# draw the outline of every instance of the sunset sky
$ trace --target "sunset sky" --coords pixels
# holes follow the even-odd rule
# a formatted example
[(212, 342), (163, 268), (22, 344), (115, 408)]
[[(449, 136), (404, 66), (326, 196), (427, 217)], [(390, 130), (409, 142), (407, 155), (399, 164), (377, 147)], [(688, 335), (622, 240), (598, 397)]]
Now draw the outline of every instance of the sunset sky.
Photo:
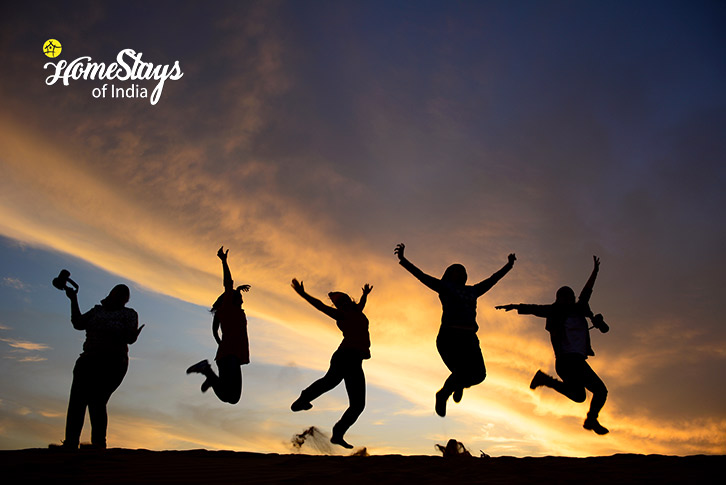
[[(80, 286), (80, 308), (87, 311), (121, 281), (131, 287), (130, 303), (146, 326), (131, 349), (129, 373), (109, 404), (109, 447), (161, 449), (199, 448), (288, 453), (292, 436), (313, 425), (328, 433), (348, 404), (343, 386), (317, 400), (310, 412), (292, 413), (289, 407), (300, 391), (323, 373), (342, 336), (334, 322), (305, 303), (289, 286), (296, 276), (315, 297), (337, 289), (358, 299), (364, 283), (374, 285), (365, 311), (371, 323), (372, 358), (364, 363), (368, 391), (366, 411), (345, 437), (370, 453), (434, 454), (434, 444), (453, 438), (493, 456), (726, 453), (726, 327), (721, 306), (726, 290), (726, 3), (719, 1), (329, 1), (185, 2), (5, 2), (0, 9), (0, 449), (44, 447), (62, 439), (73, 365), (85, 336), (71, 327), (69, 300), (49, 283), (65, 267)], [(588, 361), (609, 387), (609, 396), (600, 420), (612, 432), (603, 438), (581, 428), (587, 408), (548, 390), (527, 387), (537, 368), (554, 374), (554, 358), (543, 320), (494, 310), (495, 304), (552, 302), (560, 285), (580, 289), (591, 272), (593, 254), (602, 258), (591, 306), (612, 326), (609, 334), (591, 333), (596, 356)], [(434, 346), (442, 311), (437, 297), (398, 265), (392, 249), (402, 241), (413, 264), (438, 277), (453, 262), (465, 264), (471, 283), (489, 277), (516, 252), (516, 267), (478, 302), (479, 334), (489, 376), (441, 419), (434, 414), (434, 395), (448, 374)], [(184, 373), (188, 366), (215, 353), (209, 308), (222, 290), (221, 267), (215, 251), (225, 245), (235, 283), (253, 285), (245, 297), (252, 363), (243, 367), (244, 387), (241, 403), (232, 406), (200, 392), (201, 377)], [(183, 77), (165, 81), (160, 99), (93, 97), (104, 84), (153, 92), (156, 80), (73, 80), (46, 85), (54, 69), (44, 65), (86, 56), (109, 65), (124, 48), (143, 53), (143, 62), (180, 67)], [(50, 38), (63, 44), (59, 58), (46, 58), (42, 45)]]

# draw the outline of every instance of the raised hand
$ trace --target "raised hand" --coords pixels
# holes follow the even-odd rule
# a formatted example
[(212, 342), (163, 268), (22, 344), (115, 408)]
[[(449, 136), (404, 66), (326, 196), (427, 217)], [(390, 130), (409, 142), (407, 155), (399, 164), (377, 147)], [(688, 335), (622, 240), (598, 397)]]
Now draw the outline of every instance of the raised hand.
[(595, 256), (593, 256), (594, 268), (596, 270), (598, 270), (599, 269), (600, 261), (599, 257)]
[(508, 255), (508, 262), (513, 265), (516, 260), (517, 259), (515, 254), (513, 253), (512, 253)]
[(228, 248), (225, 252), (223, 246), (218, 250), (217, 255), (222, 261), (226, 261), (229, 250)]
[(237, 287), (237, 289), (238, 291), (247, 292), (250, 290), (251, 286), (247, 284), (243, 285), (241, 285)]
[(298, 294), (303, 295), (305, 294), (305, 290), (302, 281), (298, 282), (297, 278), (293, 278), (291, 284), (292, 287)]
[(68, 286), (66, 286), (65, 289), (65, 293), (68, 298), (72, 300), (76, 298), (77, 296), (78, 290), (79, 289)]
[(394, 250), (394, 254), (398, 255), (399, 260), (403, 260), (404, 258), (404, 254), (405, 246), (403, 243), (399, 243)]
[(363, 294), (365, 295), (369, 294), (372, 290), (373, 287), (370, 285), (366, 283), (362, 289)]

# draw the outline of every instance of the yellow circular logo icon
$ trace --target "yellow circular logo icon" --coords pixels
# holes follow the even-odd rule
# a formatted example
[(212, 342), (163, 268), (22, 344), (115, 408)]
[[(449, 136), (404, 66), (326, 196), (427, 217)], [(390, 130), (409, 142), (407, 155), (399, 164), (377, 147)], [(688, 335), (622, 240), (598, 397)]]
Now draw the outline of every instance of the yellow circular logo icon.
[(62, 52), (62, 47), (60, 42), (54, 39), (50, 39), (45, 42), (43, 46), (43, 50), (44, 54), (48, 57), (53, 58), (57, 57)]

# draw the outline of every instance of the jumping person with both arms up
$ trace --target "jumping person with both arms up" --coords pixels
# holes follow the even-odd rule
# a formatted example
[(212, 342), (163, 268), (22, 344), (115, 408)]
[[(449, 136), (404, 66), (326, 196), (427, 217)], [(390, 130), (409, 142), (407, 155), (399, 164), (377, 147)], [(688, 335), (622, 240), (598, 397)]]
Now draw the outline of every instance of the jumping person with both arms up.
[(440, 279), (427, 275), (404, 257), (405, 244), (398, 244), (393, 252), (398, 256), (400, 264), (427, 287), (438, 293), (442, 306), (441, 324), (436, 342), (440, 356), (451, 373), (440, 390), (436, 394), (435, 412), (444, 418), (448, 399), (453, 393), (453, 400), (458, 403), (462, 398), (464, 389), (483, 382), (486, 376), (486, 370), (477, 333), (476, 312), (477, 299), (490, 289), (511, 270), (516, 259), (515, 254), (509, 254), (507, 264), (490, 277), (474, 285), (466, 285), (467, 277), (466, 269), (460, 264), (453, 264), (448, 267)]
[(591, 319), (595, 327), (604, 333), (609, 329), (599, 314), (595, 316), (588, 305), (599, 269), (600, 259), (593, 255), (594, 269), (576, 301), (574, 291), (568, 286), (561, 287), (556, 293), (556, 301), (548, 305), (524, 304), (508, 304), (494, 307), (506, 311), (517, 310), (519, 314), (530, 315), (546, 318), (546, 330), (550, 332), (551, 340), (555, 355), (555, 368), (560, 380), (550, 376), (538, 369), (530, 385), (531, 390), (543, 386), (551, 388), (575, 402), (582, 403), (586, 398), (586, 389), (591, 391), (593, 395), (583, 427), (600, 435), (610, 432), (597, 421), (599, 413), (605, 403), (608, 391), (604, 383), (587, 363), (588, 356), (594, 356), (590, 340), (587, 318)]
[[(211, 311), (214, 315), (212, 325), (213, 335), (218, 345), (218, 349), (215, 358), (220, 374), (216, 374), (207, 360), (203, 360), (193, 365), (187, 369), (187, 374), (194, 373), (202, 373), (206, 378), (201, 387), (203, 393), (211, 387), (219, 399), (230, 404), (235, 404), (239, 401), (242, 391), (242, 375), (241, 366), (250, 363), (246, 316), (242, 306), (243, 301), (241, 293), (249, 291), (251, 285), (242, 285), (235, 288), (227, 260), (229, 249), (225, 251), (221, 246), (217, 254), (222, 263), (224, 292), (213, 304)], [(221, 326), (222, 338), (218, 335)]]
[(354, 447), (345, 441), (344, 436), (347, 431), (356, 421), (364, 409), (366, 389), (362, 361), (371, 357), (370, 350), (369, 322), (363, 311), (372, 286), (365, 284), (362, 290), (362, 296), (358, 304), (343, 292), (330, 292), (328, 295), (335, 307), (330, 307), (306, 292), (302, 281), (293, 278), (291, 285), (296, 292), (314, 307), (334, 320), (343, 334), (343, 341), (331, 357), (330, 366), (326, 374), (301, 392), (300, 396), (291, 406), (292, 411), (299, 411), (311, 409), (313, 400), (336, 387), (343, 380), (349, 400), (349, 406), (340, 419), (334, 426), (331, 442), (349, 449)]

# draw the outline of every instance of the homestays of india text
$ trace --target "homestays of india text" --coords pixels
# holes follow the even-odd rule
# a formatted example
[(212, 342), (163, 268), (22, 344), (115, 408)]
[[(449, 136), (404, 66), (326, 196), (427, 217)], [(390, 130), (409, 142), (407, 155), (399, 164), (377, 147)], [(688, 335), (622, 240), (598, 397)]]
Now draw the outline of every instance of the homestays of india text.
[(82, 56), (70, 62), (63, 60), (56, 62), (49, 62), (44, 65), (44, 69), (51, 67), (55, 69), (54, 73), (46, 78), (46, 85), (53, 85), (60, 79), (66, 87), (71, 80), (112, 80), (125, 81), (152, 80), (159, 81), (151, 94), (150, 102), (153, 106), (157, 103), (161, 95), (166, 80), (178, 80), (183, 76), (178, 59), (173, 66), (167, 65), (156, 65), (150, 62), (141, 61), (143, 54), (132, 49), (123, 49), (116, 55), (116, 62), (109, 63), (93, 62), (91, 56)]

